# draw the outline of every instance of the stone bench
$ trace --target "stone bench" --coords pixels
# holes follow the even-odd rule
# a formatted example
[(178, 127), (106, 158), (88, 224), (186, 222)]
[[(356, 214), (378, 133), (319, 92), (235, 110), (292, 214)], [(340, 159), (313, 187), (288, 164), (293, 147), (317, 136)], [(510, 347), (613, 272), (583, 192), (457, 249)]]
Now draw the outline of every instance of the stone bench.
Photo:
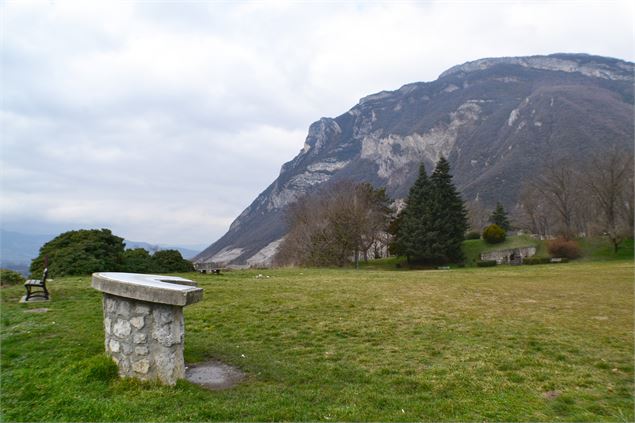
[(196, 286), (196, 282), (178, 277), (142, 274), (106, 272), (92, 274), (92, 286), (103, 293), (103, 308), (106, 351), (118, 365), (120, 375), (145, 380), (158, 380), (165, 384), (174, 385), (177, 380), (185, 377), (185, 366), (183, 356), (184, 328), (183, 307), (201, 300), (204, 291)]

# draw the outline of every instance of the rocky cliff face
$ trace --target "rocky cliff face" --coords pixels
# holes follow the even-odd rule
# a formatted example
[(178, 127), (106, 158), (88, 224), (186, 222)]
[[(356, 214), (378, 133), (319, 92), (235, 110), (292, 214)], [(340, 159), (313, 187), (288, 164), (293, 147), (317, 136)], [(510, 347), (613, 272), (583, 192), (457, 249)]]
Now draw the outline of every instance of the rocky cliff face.
[(615, 59), (577, 54), (555, 54), (543, 56), (483, 59), (453, 67), (432, 82), (408, 84), (395, 91), (385, 91), (362, 98), (351, 110), (336, 118), (323, 118), (311, 125), (303, 148), (295, 158), (283, 165), (279, 176), (234, 222), (224, 236), (194, 258), (194, 263), (213, 263), (217, 265), (267, 265), (286, 231), (284, 216), (285, 207), (299, 197), (323, 184), (345, 179), (370, 182), (376, 186), (384, 186), (394, 199), (404, 198), (417, 175), (418, 164), (423, 161), (430, 170), (441, 155), (449, 159), (457, 186), (466, 200), (478, 199), (488, 206), (500, 201), (509, 209), (516, 205), (522, 182), (550, 159), (566, 156), (575, 159), (603, 149), (607, 143), (618, 143), (633, 149), (633, 100), (634, 64)]

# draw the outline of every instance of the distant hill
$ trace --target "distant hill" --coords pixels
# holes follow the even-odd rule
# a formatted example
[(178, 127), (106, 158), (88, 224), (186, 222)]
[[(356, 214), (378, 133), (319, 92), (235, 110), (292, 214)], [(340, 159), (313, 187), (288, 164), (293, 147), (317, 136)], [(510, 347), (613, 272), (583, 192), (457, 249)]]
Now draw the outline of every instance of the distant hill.
[(28, 269), (32, 259), (38, 255), (41, 246), (55, 237), (55, 235), (33, 234), (26, 234), (17, 232), (2, 230), (0, 228), (0, 267), (14, 270), (24, 274), (28, 273)]
[(172, 246), (160, 244), (150, 244), (150, 243), (125, 240), (126, 249), (143, 248), (150, 252), (153, 252), (159, 250), (166, 250), (171, 249), (178, 250), (185, 259), (190, 259), (197, 255), (201, 251), (182, 247), (178, 246)]
[[(23, 274), (27, 274), (32, 259), (38, 256), (41, 246), (58, 235), (28, 234), (11, 231), (0, 230), (0, 267), (17, 271)], [(174, 249), (178, 250), (185, 259), (190, 259), (196, 255), (198, 251), (177, 246), (162, 245), (154, 245), (150, 243), (124, 240), (127, 249), (138, 248), (143, 248), (150, 252), (159, 250)]]
[(396, 91), (383, 91), (363, 98), (347, 112), (335, 118), (322, 118), (310, 126), (303, 148), (295, 158), (283, 165), (279, 177), (236, 218), (226, 234), (194, 258), (194, 262), (218, 265), (267, 265), (286, 232), (284, 214), (287, 206), (306, 193), (343, 179), (368, 182), (378, 187), (385, 187), (393, 199), (404, 198), (417, 175), (419, 163), (423, 162), (430, 173), (441, 154), (449, 159), (456, 184), (465, 200), (479, 200), (484, 206), (491, 207), (499, 200), (509, 211), (516, 206), (522, 184), (548, 161), (563, 157), (579, 160), (601, 151), (611, 142), (632, 150), (634, 137), (633, 100), (634, 64), (617, 59), (581, 54), (554, 54), (547, 56), (513, 57), (482, 59), (456, 66), (444, 72), (435, 81), (406, 84)]

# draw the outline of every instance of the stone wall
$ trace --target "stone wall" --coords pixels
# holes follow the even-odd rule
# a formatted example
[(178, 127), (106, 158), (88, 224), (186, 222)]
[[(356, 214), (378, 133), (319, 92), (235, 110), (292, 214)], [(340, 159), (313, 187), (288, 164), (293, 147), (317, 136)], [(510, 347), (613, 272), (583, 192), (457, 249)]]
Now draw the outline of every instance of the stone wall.
[(536, 252), (536, 248), (532, 246), (528, 246), (526, 247), (522, 247), (510, 249), (506, 249), (498, 250), (482, 253), (480, 257), (481, 260), (496, 260), (498, 264), (509, 263), (509, 259), (512, 254), (516, 256), (520, 256), (523, 258), (530, 257), (534, 256)]
[(118, 365), (120, 376), (137, 378), (143, 380), (158, 380), (165, 384), (174, 385), (177, 380), (185, 377), (185, 369), (183, 356), (184, 324), (182, 306), (162, 304), (121, 297), (105, 293), (103, 297), (105, 344), (106, 351)]

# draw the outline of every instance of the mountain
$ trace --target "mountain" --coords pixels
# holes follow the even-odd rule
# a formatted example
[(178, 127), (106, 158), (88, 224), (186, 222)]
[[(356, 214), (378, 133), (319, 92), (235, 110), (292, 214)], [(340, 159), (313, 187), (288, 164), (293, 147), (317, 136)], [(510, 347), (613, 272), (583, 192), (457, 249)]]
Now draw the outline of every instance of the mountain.
[(188, 259), (192, 258), (198, 254), (200, 250), (192, 250), (194, 249), (178, 246), (173, 246), (158, 244), (152, 244), (144, 242), (132, 241), (128, 240), (124, 240), (127, 249), (143, 248), (149, 252), (152, 252), (160, 250), (166, 250), (171, 249), (176, 250), (180, 252), (183, 258)]
[(465, 200), (478, 200), (488, 207), (499, 201), (509, 210), (516, 206), (522, 183), (550, 160), (560, 157), (580, 160), (589, 154), (600, 151), (610, 142), (632, 149), (634, 136), (633, 105), (634, 64), (617, 59), (581, 54), (554, 54), (546, 56), (487, 58), (459, 65), (443, 72), (436, 81), (406, 84), (396, 91), (383, 91), (363, 98), (347, 112), (335, 118), (323, 118), (311, 125), (303, 148), (295, 158), (283, 165), (279, 177), (236, 218), (226, 234), (192, 260), (199, 265), (267, 265), (286, 231), (284, 217), (285, 207), (302, 195), (324, 184), (344, 179), (369, 182), (377, 186), (385, 186), (389, 195), (396, 200), (405, 197), (416, 176), (419, 163), (423, 161), (430, 172), (441, 155), (449, 159), (456, 184)]
[(0, 267), (17, 271), (23, 274), (28, 274), (28, 270), (31, 262), (38, 254), (41, 246), (55, 237), (55, 235), (31, 234), (26, 234), (12, 231), (0, 230)]

